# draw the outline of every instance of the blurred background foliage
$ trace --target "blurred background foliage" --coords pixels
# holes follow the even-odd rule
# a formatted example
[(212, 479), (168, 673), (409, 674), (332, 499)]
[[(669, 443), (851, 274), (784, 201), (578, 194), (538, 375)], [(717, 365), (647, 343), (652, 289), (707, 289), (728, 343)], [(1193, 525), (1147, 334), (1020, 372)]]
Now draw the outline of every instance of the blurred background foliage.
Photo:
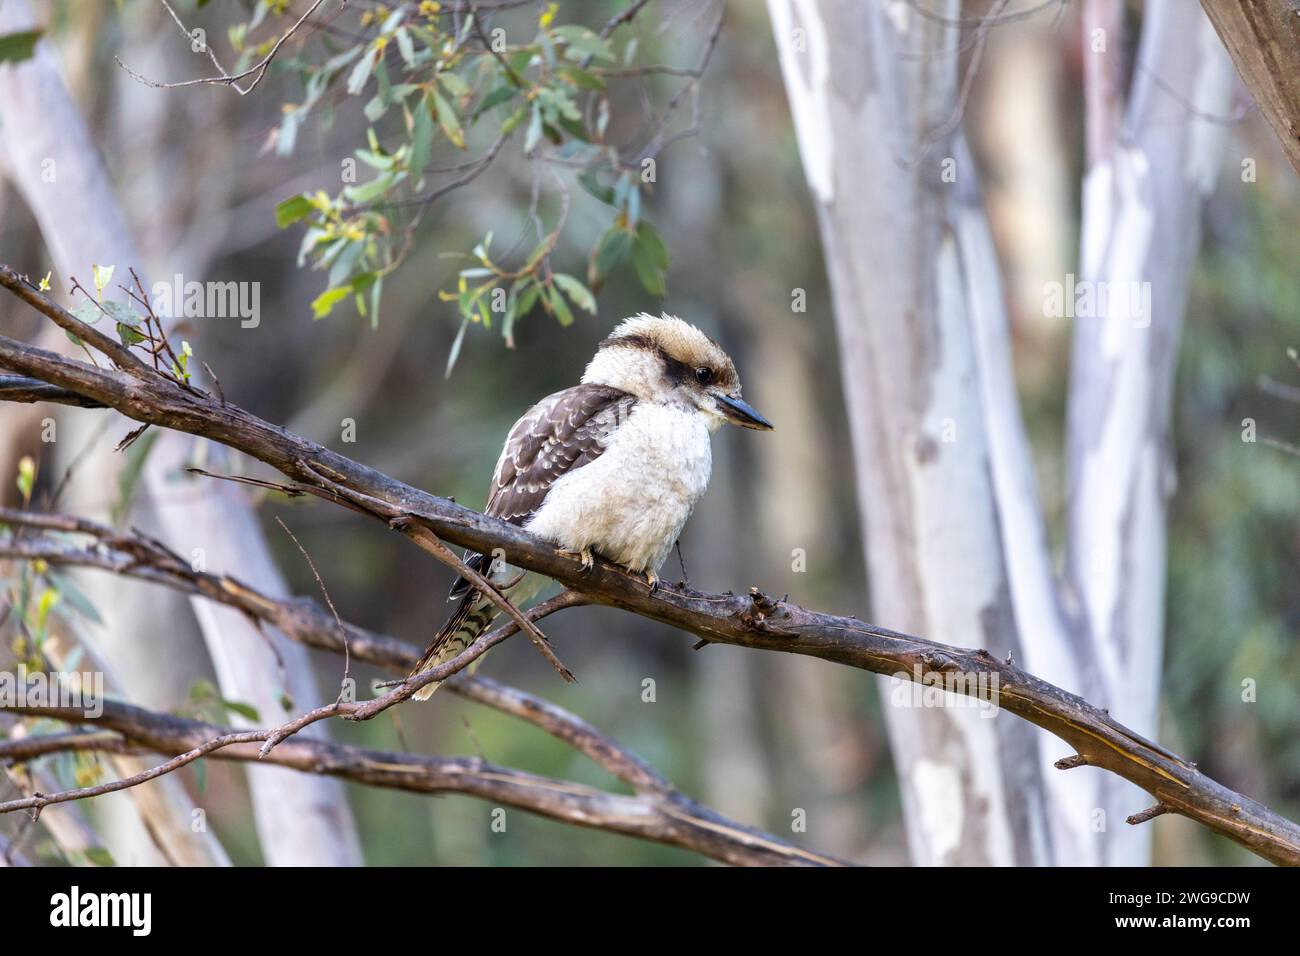
[[(582, 278), (616, 211), (580, 187), (577, 169), (550, 166), (540, 173), (515, 144), (475, 180), (425, 208), (400, 266), (386, 274), (378, 323), (341, 308), (312, 319), (323, 276), (296, 264), (303, 231), (276, 227), (276, 206), (293, 195), (340, 192), (340, 162), (366, 144), (365, 96), (340, 99), (297, 124), (292, 151), (275, 147), (275, 134), (304, 93), (295, 55), (243, 99), (218, 86), (158, 91), (128, 78), (112, 58), (153, 79), (183, 79), (211, 72), (155, 2), (54, 2), (51, 35), (156, 276), (261, 283), (261, 324), (190, 319), (184, 334), (240, 405), (419, 487), (479, 508), (505, 431), (535, 399), (576, 382), (596, 344), (620, 317), (644, 310), (677, 313), (716, 335), (736, 359), (750, 400), (778, 425), (771, 437), (725, 430), (716, 437), (713, 485), (685, 532), (681, 547), (692, 585), (718, 591), (756, 586), (814, 607), (869, 618), (833, 325), (817, 236), (764, 5), (734, 2), (699, 91), (699, 131), (659, 153), (655, 181), (641, 190), (639, 215), (653, 221), (670, 254), (663, 297), (652, 295), (634, 268), (612, 270), (599, 290), (595, 317), (578, 309), (566, 328), (539, 308), (515, 322), (512, 341), (471, 326), (450, 377), (443, 375), (465, 316), (437, 293), (455, 288), (465, 253), (491, 231), (502, 248), (535, 230), (528, 213), (538, 175), (547, 177), (538, 211), (554, 221), (561, 180), (572, 202), (549, 267)], [(1204, 771), (1293, 818), (1300, 817), (1300, 588), (1300, 459), (1274, 445), (1242, 442), (1243, 418), (1255, 419), (1260, 435), (1300, 444), (1296, 407), (1260, 382), (1300, 383), (1288, 346), (1300, 346), (1300, 188), (1257, 112), (1231, 117), (1222, 184), (1209, 206), (1175, 390), (1177, 485), (1172, 501), (1162, 742), (1198, 762)], [(484, 672), (548, 696), (634, 748), (693, 796), (738, 819), (787, 835), (797, 808), (808, 812), (797, 842), (869, 863), (906, 863), (898, 801), (874, 678), (826, 663), (715, 646), (693, 652), (689, 637), (609, 609), (577, 609), (552, 620), (548, 632), (580, 683), (566, 686), (522, 643), (494, 651)], [(1019, 384), (1048, 517), (1059, 535), (1063, 497), (1061, 444), (1069, 350), (1067, 321), (1043, 316), (1042, 285), (1076, 269), (1081, 117), (1078, 10), (996, 28), (967, 114), (1006, 278)], [(353, 787), (350, 792), (369, 864), (697, 864), (683, 852), (509, 813), (507, 834), (492, 833), (486, 803)], [(451, 575), (404, 542), (341, 509), (268, 497), (262, 506), (267, 535), (299, 594), (317, 593), (310, 569), (273, 520), (281, 516), (312, 555), (344, 617), (421, 645), (443, 620)], [(383, 748), (472, 754), (554, 776), (618, 786), (581, 757), (537, 730), (443, 694), (377, 722), (332, 724), (337, 739)], [(635, 35), (639, 62), (694, 67), (718, 12), (715, 5), (663, 0), (617, 30), (618, 50)], [(259, 863), (240, 767), (213, 763), (186, 778), (236, 862)], [(1169, 815), (1156, 820), (1156, 863), (1258, 862), (1236, 846)], [(35, 275), (49, 269), (35, 224), (13, 194), (0, 195), (0, 258)], [(683, 84), (679, 75), (637, 77), (611, 110), (611, 134), (630, 135), (648, 103), (666, 103)], [(217, 44), (255, 8), (234, 2), (176, 6)], [(170, 662), (177, 709), (212, 670), (198, 654)], [(625, 3), (564, 3), (558, 21), (599, 30)], [(532, 35), (543, 4), (499, 15), (508, 34)], [(465, 159), (491, 145), (493, 131), (469, 128)], [(317, 654), (321, 687), (335, 686), (341, 662)], [(20, 434), (13, 454), (41, 454), (39, 435)], [(1245, 157), (1257, 163), (1256, 182), (1241, 181)], [(1242, 681), (1256, 681), (1258, 701), (1243, 702)], [(343, 420), (355, 420), (355, 444), (342, 442)], [(177, 476), (176, 495), (195, 494), (191, 479)], [(791, 309), (796, 289), (806, 293), (806, 312)], [(693, 124), (688, 104), (673, 130)], [(8, 307), (6, 323), (29, 321)], [(672, 557), (663, 577), (681, 577)]]

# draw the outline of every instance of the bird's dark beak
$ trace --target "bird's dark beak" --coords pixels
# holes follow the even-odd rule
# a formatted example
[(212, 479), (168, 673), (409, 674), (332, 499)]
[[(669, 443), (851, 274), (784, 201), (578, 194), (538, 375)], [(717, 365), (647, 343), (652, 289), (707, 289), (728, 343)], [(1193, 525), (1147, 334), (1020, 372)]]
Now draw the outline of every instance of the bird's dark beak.
[(723, 394), (715, 395), (719, 411), (729, 422), (744, 427), (757, 430), (773, 430), (774, 426), (751, 406), (738, 396), (730, 396)]

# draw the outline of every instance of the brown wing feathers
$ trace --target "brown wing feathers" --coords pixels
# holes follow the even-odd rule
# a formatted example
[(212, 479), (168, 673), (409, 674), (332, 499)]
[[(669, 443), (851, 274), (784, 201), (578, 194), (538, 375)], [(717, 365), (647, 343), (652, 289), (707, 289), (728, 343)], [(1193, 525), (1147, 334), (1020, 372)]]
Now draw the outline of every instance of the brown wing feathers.
[(594, 460), (604, 451), (602, 440), (615, 428), (635, 399), (627, 393), (609, 386), (584, 384), (551, 395), (534, 406), (512, 429), (496, 469), (486, 513), (521, 525), (540, 507), (550, 486), (561, 476)]
[[(603, 440), (616, 428), (636, 401), (629, 393), (604, 385), (582, 384), (551, 395), (536, 404), (512, 428), (497, 464), (485, 512), (522, 526), (540, 507), (553, 483), (564, 475), (598, 458), (604, 450)], [(467, 581), (460, 578), (452, 588), (451, 598), (463, 595), (470, 589)], [(477, 571), (486, 572), (488, 560), (480, 555), (467, 556)]]

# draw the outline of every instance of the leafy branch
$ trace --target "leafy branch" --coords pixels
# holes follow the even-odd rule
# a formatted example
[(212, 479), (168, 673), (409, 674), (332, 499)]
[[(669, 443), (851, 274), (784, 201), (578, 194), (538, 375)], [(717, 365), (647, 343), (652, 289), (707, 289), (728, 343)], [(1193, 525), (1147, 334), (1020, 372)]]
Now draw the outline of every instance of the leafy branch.
[[(650, 295), (665, 295), (668, 257), (664, 242), (642, 214), (643, 196), (655, 186), (655, 157), (667, 146), (697, 132), (698, 123), (670, 135), (664, 131), (678, 105), (697, 88), (722, 28), (720, 15), (694, 68), (638, 64), (639, 37), (622, 35), (648, 1), (636, 0), (596, 30), (577, 22), (560, 22), (560, 3), (548, 3), (535, 15), (518, 3), (426, 2), (362, 8), (345, 24), (341, 15), (319, 30), (320, 39), (277, 66), (302, 84), (302, 98), (287, 104), (268, 142), (281, 156), (293, 153), (303, 123), (331, 114), (348, 100), (359, 100), (368, 126), (365, 145), (342, 163), (341, 188), (297, 194), (282, 201), (275, 211), (279, 227), (304, 227), (298, 263), (326, 273), (326, 286), (312, 303), (314, 317), (322, 319), (349, 300), (360, 314), (377, 323), (384, 281), (404, 262), (424, 215), (438, 201), (484, 174), (512, 142), (533, 166), (569, 170), (569, 178), (553, 177), (564, 207), (552, 229), (542, 228), (535, 194), (530, 219), (537, 234), (533, 249), (517, 261), (514, 250), (491, 253), (492, 233), (479, 240), (443, 301), (455, 303), (460, 329), (447, 369), (451, 370), (468, 326), (497, 327), (510, 347), (517, 322), (539, 307), (563, 326), (573, 322), (575, 309), (596, 313), (596, 296), (611, 271), (627, 262)], [(610, 224), (589, 251), (586, 278), (553, 268), (551, 261), (561, 242), (571, 185), (576, 185), (606, 206)], [(611, 137), (617, 83), (643, 83), (657, 74), (686, 77), (686, 83), (639, 124), (632, 141), (620, 144)], [(261, 0), (249, 22), (231, 35), (240, 41), (287, 11)]]

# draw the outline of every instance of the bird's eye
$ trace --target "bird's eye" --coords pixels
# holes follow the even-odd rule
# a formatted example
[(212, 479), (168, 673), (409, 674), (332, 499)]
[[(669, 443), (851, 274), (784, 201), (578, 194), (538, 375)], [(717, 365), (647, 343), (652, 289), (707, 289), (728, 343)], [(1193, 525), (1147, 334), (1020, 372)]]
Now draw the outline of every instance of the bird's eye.
[(708, 385), (712, 383), (714, 379), (714, 374), (713, 370), (707, 367), (699, 367), (695, 369), (695, 376), (698, 382), (702, 385)]

